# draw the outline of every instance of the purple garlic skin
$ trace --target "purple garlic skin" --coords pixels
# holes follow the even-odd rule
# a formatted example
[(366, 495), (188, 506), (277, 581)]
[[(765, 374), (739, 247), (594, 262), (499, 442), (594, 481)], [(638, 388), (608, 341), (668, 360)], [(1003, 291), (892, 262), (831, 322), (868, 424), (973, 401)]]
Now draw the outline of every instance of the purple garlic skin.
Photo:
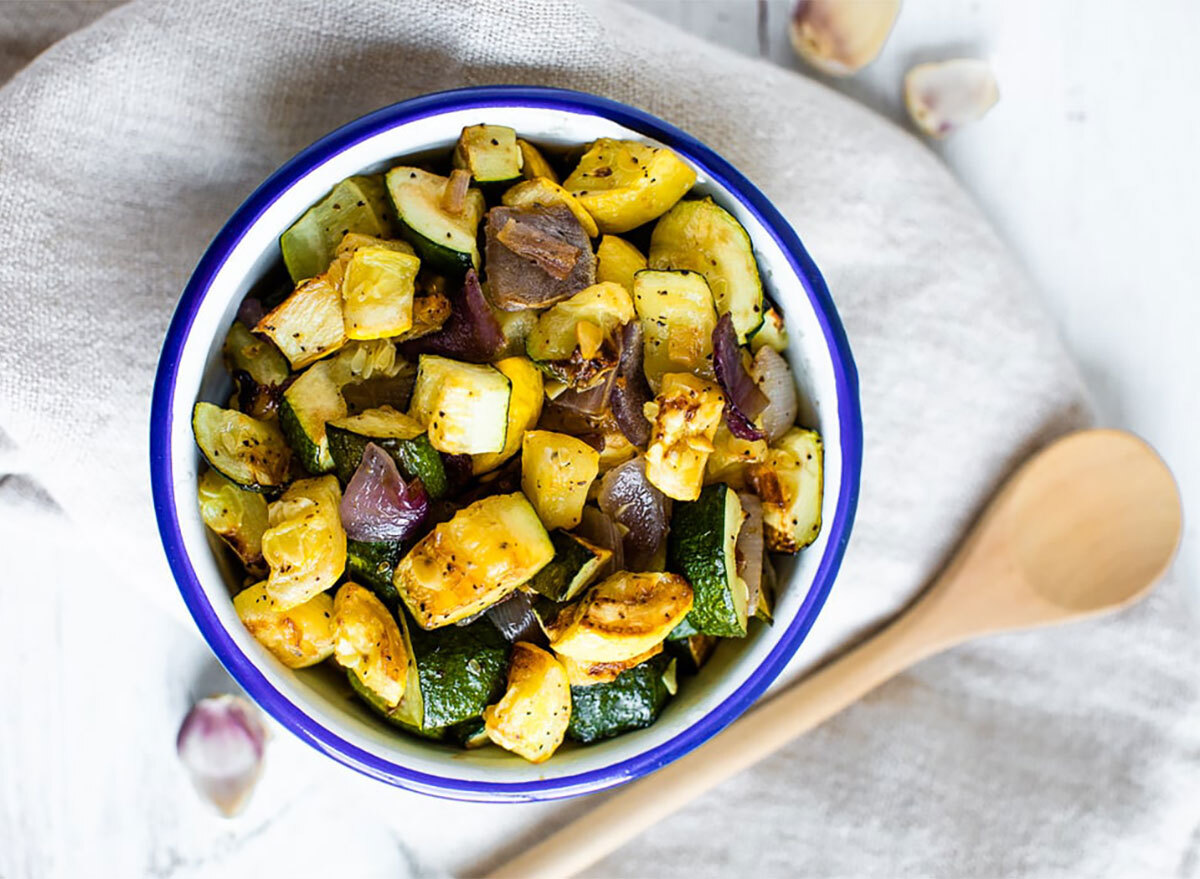
[(905, 103), (914, 124), (926, 135), (940, 139), (981, 118), (998, 102), (999, 94), (995, 77), (987, 62), (976, 59), (954, 59), (941, 62), (927, 63), (915, 66), (906, 74), (904, 91)]
[(796, 0), (790, 24), (790, 37), (793, 48), (802, 59), (823, 73), (834, 76), (850, 76), (870, 64), (879, 54), (885, 44), (900, 10), (900, 0)]
[(261, 774), (268, 732), (256, 708), (243, 698), (227, 693), (204, 698), (195, 704), (184, 720), (177, 736), (177, 752), (198, 793), (212, 804), (226, 817), (233, 817), (241, 811)]

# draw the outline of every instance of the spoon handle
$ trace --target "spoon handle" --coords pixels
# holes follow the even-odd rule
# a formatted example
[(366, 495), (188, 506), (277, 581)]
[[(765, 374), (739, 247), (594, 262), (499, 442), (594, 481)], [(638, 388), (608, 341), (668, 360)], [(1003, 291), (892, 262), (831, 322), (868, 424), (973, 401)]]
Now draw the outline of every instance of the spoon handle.
[(645, 778), (623, 786), (594, 809), (576, 819), (489, 874), (490, 879), (557, 879), (578, 873), (715, 786), (753, 765), (835, 714), (915, 662), (949, 645), (951, 641), (924, 624), (927, 620), (936, 624), (937, 613), (928, 614), (929, 602), (920, 601), (879, 632), (761, 705), (695, 750)]

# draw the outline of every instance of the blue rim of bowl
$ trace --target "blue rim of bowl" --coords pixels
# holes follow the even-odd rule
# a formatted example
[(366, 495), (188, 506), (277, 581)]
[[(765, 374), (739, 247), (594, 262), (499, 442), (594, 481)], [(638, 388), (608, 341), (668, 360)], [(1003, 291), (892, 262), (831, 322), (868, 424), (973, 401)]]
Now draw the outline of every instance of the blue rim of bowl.
[[(163, 344), (153, 392), (150, 427), (150, 471), (156, 516), (166, 555), (185, 603), (208, 644), (231, 675), (260, 706), (303, 741), (345, 765), (374, 778), (421, 793), (461, 800), (486, 801), (550, 800), (602, 790), (648, 774), (696, 748), (736, 719), (778, 676), (806, 636), (827, 597), (844, 555), (857, 507), (862, 460), (863, 438), (857, 372), (846, 336), (823, 277), (787, 221), (749, 180), (705, 144), (653, 115), (613, 100), (565, 89), (519, 86), (485, 86), (438, 92), (393, 104), (350, 122), (307, 147), (274, 172), (241, 205), (212, 241), (185, 287)], [(692, 725), (657, 747), (600, 768), (568, 776), (521, 782), (488, 782), (448, 778), (414, 770), (369, 753), (328, 730), (280, 693), (242, 652), (223, 627), (197, 579), (185, 549), (176, 509), (171, 454), (172, 408), (179, 361), (198, 308), (227, 257), (260, 215), (309, 170), (360, 142), (399, 125), (454, 110), (514, 107), (566, 111), (605, 118), (656, 140), (685, 156), (745, 205), (777, 243), (808, 294), (832, 358), (836, 384), (842, 456), (841, 485), (826, 548), (803, 604), (770, 653), (732, 694)]]

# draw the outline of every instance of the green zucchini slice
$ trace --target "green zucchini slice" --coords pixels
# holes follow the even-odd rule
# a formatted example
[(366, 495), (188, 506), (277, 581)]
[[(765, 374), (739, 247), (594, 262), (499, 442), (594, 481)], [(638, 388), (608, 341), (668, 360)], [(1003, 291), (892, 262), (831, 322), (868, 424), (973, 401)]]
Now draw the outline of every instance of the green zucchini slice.
[(739, 343), (745, 343), (763, 321), (763, 291), (750, 237), (735, 218), (710, 199), (680, 201), (658, 221), (652, 233), (648, 259), (651, 269), (687, 269), (702, 273), (707, 280), (720, 314), (730, 312)]
[(400, 707), (390, 707), (373, 691), (362, 683), (353, 669), (346, 669), (347, 678), (354, 693), (364, 701), (376, 713), (392, 725), (425, 739), (440, 741), (444, 738), (445, 730), (440, 728), (428, 729), (423, 729), (409, 723), (400, 712)]
[(713, 295), (703, 274), (691, 271), (643, 270), (635, 273), (633, 292), (634, 304), (643, 329), (644, 371), (649, 384), (654, 391), (659, 388), (662, 375), (669, 372), (686, 372), (710, 379), (714, 378), (712, 337), (717, 321)]
[(417, 376), (409, 413), (428, 429), (429, 439), (435, 449), (448, 454), (475, 454), (500, 452), (505, 447), (512, 380), (491, 365), (466, 363), (436, 355), (422, 354), (419, 359)]
[(239, 321), (235, 321), (228, 333), (223, 348), (223, 355), (228, 371), (232, 374), (245, 371), (257, 385), (277, 387), (283, 385), (291, 373), (287, 359), (270, 341), (254, 336), (246, 326)]
[(720, 483), (705, 487), (697, 501), (675, 503), (668, 539), (668, 568), (682, 574), (692, 586), (695, 602), (687, 617), (700, 633), (731, 637), (745, 636), (748, 613), (748, 588), (736, 571), (735, 545), (744, 517), (738, 494), (726, 484)]
[(366, 445), (374, 442), (392, 457), (401, 473), (407, 479), (420, 479), (430, 497), (435, 499), (443, 497), (448, 491), (448, 480), (442, 457), (431, 444), (422, 426), (406, 414), (386, 406), (367, 410), (357, 415), (337, 419), (326, 424), (326, 435), (337, 475), (343, 486), (347, 484), (361, 462)]
[(595, 579), (611, 556), (611, 551), (596, 546), (573, 534), (559, 529), (549, 533), (555, 552), (554, 558), (533, 577), (527, 585), (541, 595), (555, 602), (565, 602), (571, 600)]
[(347, 571), (351, 579), (370, 588), (389, 610), (395, 613), (399, 605), (400, 597), (392, 582), (395, 565), (403, 555), (403, 548), (399, 542), (387, 541), (358, 541), (347, 539)]
[(611, 682), (571, 687), (572, 707), (567, 737), (585, 744), (650, 726), (658, 717), (671, 695), (666, 677), (675, 660), (664, 652), (624, 672)]
[(297, 282), (324, 273), (335, 257), (337, 247), (346, 233), (354, 232), (376, 237), (390, 237), (391, 229), (383, 183), (378, 175), (352, 177), (337, 184), (326, 197), (303, 214), (279, 239), (284, 262), (293, 281)]
[(315, 475), (332, 472), (335, 466), (329, 447), (325, 423), (346, 416), (347, 409), (338, 384), (331, 375), (329, 362), (316, 363), (299, 376), (285, 392), (279, 406), (279, 420), (281, 429), (306, 470)]
[(485, 210), (484, 197), (478, 189), (469, 189), (462, 212), (456, 215), (447, 212), (442, 206), (442, 196), (448, 182), (447, 178), (414, 167), (400, 166), (389, 171), (386, 176), (387, 190), (394, 209), (400, 234), (416, 248), (425, 267), (451, 276), (460, 276), (470, 269), (481, 267), (477, 242), (477, 228)]
[(235, 410), (222, 408), (210, 403), (202, 402), (196, 404), (193, 410), (192, 426), (197, 445), (212, 468), (238, 485), (251, 490), (272, 490), (287, 483), (291, 453), (283, 436), (274, 424), (258, 420)]
[(469, 171), (476, 182), (490, 184), (513, 181), (520, 178), (523, 165), (523, 154), (518, 144), (515, 130), (510, 127), (480, 124), (463, 128), (453, 155), (453, 167)]

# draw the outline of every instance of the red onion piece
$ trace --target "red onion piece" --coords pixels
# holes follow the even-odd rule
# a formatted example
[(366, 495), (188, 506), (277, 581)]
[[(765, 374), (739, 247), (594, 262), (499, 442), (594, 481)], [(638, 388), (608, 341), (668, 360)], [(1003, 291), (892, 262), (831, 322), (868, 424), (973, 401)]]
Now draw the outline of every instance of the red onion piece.
[(518, 589), (501, 601), (489, 608), (486, 612), (489, 619), (507, 640), (514, 642), (522, 641), (540, 645), (545, 643), (545, 636), (534, 613), (530, 595)]
[(252, 330), (256, 327), (267, 312), (262, 302), (257, 297), (251, 296), (247, 296), (242, 302), (239, 307), (236, 319)]
[(764, 550), (763, 520), (762, 503), (758, 496), (750, 492), (737, 492), (746, 516), (736, 541), (737, 572), (748, 587), (748, 606), (752, 615), (758, 601), (758, 596), (762, 586)]
[(625, 325), (622, 331), (621, 340), (622, 349), (610, 398), (610, 406), (618, 426), (630, 443), (637, 446), (646, 446), (650, 438), (651, 426), (644, 414), (644, 404), (652, 398), (643, 367), (643, 333), (640, 321), (634, 320)]
[(624, 547), (621, 532), (611, 517), (595, 507), (585, 505), (580, 524), (574, 529), (574, 533), (596, 546), (610, 551), (612, 555), (598, 575), (598, 579), (624, 569)]
[(553, 400), (554, 404), (564, 409), (572, 410), (587, 416), (597, 416), (602, 414), (609, 405), (610, 397), (618, 371), (614, 368), (608, 371), (606, 375), (596, 384), (584, 390), (569, 387)]
[(731, 433), (738, 438), (749, 440), (763, 439), (765, 434), (754, 425), (754, 421), (769, 403), (743, 364), (741, 347), (738, 345), (730, 314), (726, 313), (719, 319), (713, 332), (714, 370), (718, 381), (726, 397), (726, 420)]
[(405, 484), (393, 459), (375, 443), (369, 443), (365, 448), (362, 460), (346, 487), (340, 506), (342, 522), (348, 538), (360, 541), (401, 541), (408, 537), (420, 526), (428, 510), (428, 497), (419, 479)]
[(250, 795), (261, 773), (267, 734), (258, 712), (249, 702), (239, 696), (224, 694), (205, 698), (196, 703), (185, 718), (177, 735), (177, 755), (189, 772), (196, 790), (226, 817), (232, 817), (238, 813)]
[(644, 457), (638, 456), (613, 468), (603, 477), (598, 501), (601, 510), (627, 529), (623, 542), (627, 570), (642, 570), (649, 563), (667, 536), (669, 517), (669, 500), (646, 478)]
[(768, 404), (760, 414), (759, 421), (769, 442), (775, 442), (794, 425), (798, 414), (799, 402), (793, 374), (785, 358), (769, 347), (765, 346), (756, 353), (750, 369), (753, 379), (768, 400)]
[(406, 358), (414, 361), (419, 353), (429, 353), (452, 357), (470, 362), (486, 363), (492, 360), (505, 345), (503, 333), (482, 292), (476, 272), (470, 269), (466, 274), (461, 291), (451, 298), (452, 306), (451, 314), (439, 331), (402, 344), (402, 352)]

